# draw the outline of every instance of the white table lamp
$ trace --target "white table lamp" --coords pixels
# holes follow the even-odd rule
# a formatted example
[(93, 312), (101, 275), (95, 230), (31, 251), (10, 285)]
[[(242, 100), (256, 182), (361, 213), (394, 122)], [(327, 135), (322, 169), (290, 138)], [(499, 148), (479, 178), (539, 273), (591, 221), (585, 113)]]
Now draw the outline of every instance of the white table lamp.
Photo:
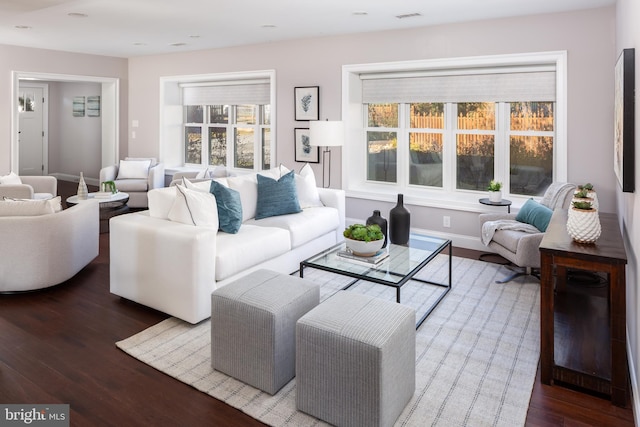
[[(323, 187), (327, 188), (330, 187), (331, 167), (331, 152), (329, 147), (334, 146), (342, 146), (344, 142), (344, 125), (342, 121), (310, 121), (309, 138), (309, 143), (313, 146), (321, 146), (325, 147), (323, 153)], [(325, 162), (328, 167), (328, 182), (326, 186), (325, 185)], [(328, 157), (328, 161), (324, 162), (326, 157)]]

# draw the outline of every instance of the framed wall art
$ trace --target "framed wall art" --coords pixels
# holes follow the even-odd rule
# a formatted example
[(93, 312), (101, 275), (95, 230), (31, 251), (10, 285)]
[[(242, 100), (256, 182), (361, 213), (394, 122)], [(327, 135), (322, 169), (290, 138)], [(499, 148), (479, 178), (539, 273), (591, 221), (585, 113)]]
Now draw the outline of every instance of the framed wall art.
[(295, 114), (295, 121), (319, 120), (319, 86), (310, 86), (308, 87), (295, 87), (294, 90)]
[(298, 162), (319, 163), (319, 146), (310, 146), (309, 128), (294, 128), (295, 161)]
[(614, 170), (623, 192), (634, 192), (635, 188), (635, 146), (634, 138), (635, 132), (635, 126), (634, 122), (635, 112), (634, 92), (635, 88), (635, 69), (634, 65), (635, 57), (634, 48), (623, 50), (616, 63), (615, 72), (614, 117)]
[(100, 96), (88, 96), (86, 105), (87, 115), (89, 117), (100, 117)]
[(83, 96), (77, 96), (73, 98), (72, 103), (72, 113), (73, 117), (84, 117), (85, 115), (85, 97)]

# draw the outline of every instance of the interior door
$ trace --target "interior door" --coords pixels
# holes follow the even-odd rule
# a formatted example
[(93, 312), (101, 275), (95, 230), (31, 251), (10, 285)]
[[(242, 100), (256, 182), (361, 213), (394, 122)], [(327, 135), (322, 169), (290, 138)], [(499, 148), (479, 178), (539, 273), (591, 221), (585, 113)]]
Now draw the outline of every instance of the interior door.
[(33, 87), (20, 84), (19, 90), (19, 175), (43, 175), (48, 173), (45, 155), (46, 151), (43, 119), (44, 117), (43, 111), (45, 106), (43, 93), (44, 91), (42, 87)]

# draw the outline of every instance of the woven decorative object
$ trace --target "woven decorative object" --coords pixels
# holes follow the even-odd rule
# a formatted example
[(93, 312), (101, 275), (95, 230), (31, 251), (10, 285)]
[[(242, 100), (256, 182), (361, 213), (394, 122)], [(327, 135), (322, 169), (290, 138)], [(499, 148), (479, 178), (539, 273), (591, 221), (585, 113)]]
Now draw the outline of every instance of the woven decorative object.
[(586, 210), (584, 209), (570, 208), (568, 212), (567, 231), (574, 241), (581, 243), (593, 243), (601, 236), (601, 225), (599, 219), (598, 211), (595, 209)]
[(83, 176), (83, 172), (80, 172), (80, 177), (78, 187), (77, 196), (79, 200), (87, 200), (88, 198), (88, 188)]

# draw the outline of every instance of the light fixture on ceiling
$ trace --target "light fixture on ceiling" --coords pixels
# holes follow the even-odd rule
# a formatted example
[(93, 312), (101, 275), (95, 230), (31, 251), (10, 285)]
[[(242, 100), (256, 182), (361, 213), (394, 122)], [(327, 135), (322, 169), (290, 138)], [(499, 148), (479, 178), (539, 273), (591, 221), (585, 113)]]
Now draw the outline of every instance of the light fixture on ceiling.
[(417, 13), (410, 13), (398, 15), (395, 17), (399, 19), (404, 19), (418, 17), (422, 16), (421, 14), (416, 12)]

